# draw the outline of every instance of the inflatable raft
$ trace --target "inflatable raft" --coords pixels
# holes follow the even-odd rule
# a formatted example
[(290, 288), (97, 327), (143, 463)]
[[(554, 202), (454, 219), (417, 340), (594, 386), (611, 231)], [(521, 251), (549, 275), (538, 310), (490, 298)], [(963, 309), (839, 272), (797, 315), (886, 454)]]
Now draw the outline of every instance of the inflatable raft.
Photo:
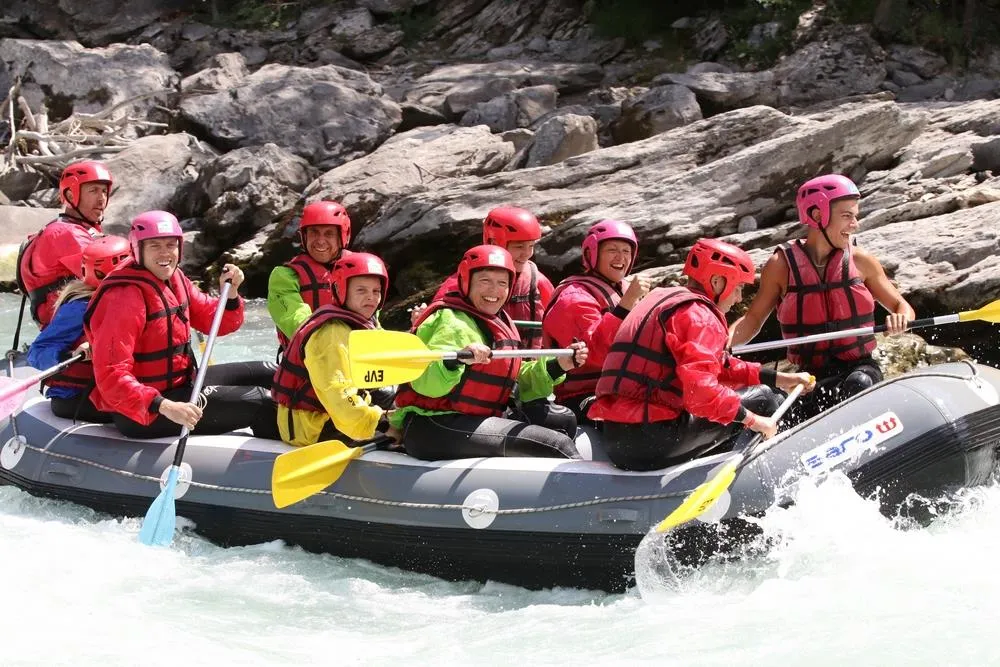
[[(398, 452), (373, 451), (352, 462), (333, 486), (285, 509), (275, 508), (269, 487), (274, 459), (290, 447), (242, 433), (193, 437), (188, 441), (176, 503), (177, 514), (192, 521), (198, 533), (222, 545), (241, 545), (278, 539), (315, 551), (360, 558), (451, 579), (495, 580), (530, 587), (568, 586), (622, 591), (632, 582), (634, 550), (647, 531), (718, 470), (726, 454), (714, 454), (663, 471), (623, 472), (605, 462), (597, 431), (585, 427), (578, 436), (578, 448), (589, 460), (502, 458), (423, 462)], [(877, 494), (885, 512), (896, 513), (915, 494), (929, 498), (988, 481), (995, 469), (1000, 438), (1000, 370), (969, 362), (932, 367), (884, 382), (779, 436), (773, 447), (746, 467), (709, 515), (678, 530), (719, 533), (716, 526), (746, 525), (738, 516), (760, 514), (775, 502), (776, 489), (796, 477), (844, 471), (861, 495)], [(54, 418), (44, 398), (31, 399), (0, 436), (0, 481), (37, 495), (76, 502), (116, 516), (142, 517), (159, 490), (177, 446), (175, 440), (129, 441), (111, 427)], [(717, 539), (675, 540), (697, 550), (722, 548)]]

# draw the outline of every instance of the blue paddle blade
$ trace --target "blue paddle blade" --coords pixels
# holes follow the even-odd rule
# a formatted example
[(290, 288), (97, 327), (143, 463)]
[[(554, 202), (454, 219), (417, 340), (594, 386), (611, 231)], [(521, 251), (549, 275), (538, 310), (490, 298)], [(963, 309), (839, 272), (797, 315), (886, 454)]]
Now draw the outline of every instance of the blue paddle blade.
[(144, 544), (152, 546), (168, 546), (172, 543), (176, 522), (175, 502), (174, 494), (180, 470), (179, 466), (174, 465), (170, 467), (166, 483), (159, 495), (154, 500), (146, 514), (139, 535), (140, 541)]

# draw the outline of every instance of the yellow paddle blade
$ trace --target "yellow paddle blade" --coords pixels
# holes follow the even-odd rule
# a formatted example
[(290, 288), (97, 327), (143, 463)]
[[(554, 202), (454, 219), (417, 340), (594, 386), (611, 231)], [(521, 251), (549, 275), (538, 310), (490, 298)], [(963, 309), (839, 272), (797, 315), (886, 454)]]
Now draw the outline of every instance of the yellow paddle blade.
[(726, 464), (716, 476), (700, 485), (670, 514), (655, 527), (656, 532), (665, 532), (694, 519), (701, 515), (716, 502), (735, 480), (737, 467), (741, 459), (736, 459)]
[(351, 461), (363, 453), (362, 447), (349, 447), (339, 440), (330, 440), (321, 442), (279, 455), (275, 460), (272, 472), (272, 495), (275, 507), (282, 508), (314, 495), (337, 481)]
[(352, 383), (359, 388), (371, 388), (406, 383), (420, 377), (428, 364), (442, 358), (443, 352), (429, 350), (418, 336), (406, 332), (382, 330), (355, 330), (350, 333), (348, 348)]
[(979, 320), (994, 323), (1000, 323), (1000, 300), (996, 300), (974, 311), (967, 311), (959, 313), (959, 321)]

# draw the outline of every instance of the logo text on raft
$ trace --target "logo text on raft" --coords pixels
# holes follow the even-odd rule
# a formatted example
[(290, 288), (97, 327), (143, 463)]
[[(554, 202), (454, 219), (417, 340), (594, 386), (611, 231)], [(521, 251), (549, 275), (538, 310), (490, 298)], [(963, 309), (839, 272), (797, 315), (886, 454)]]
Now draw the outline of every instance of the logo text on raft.
[(903, 425), (900, 419), (890, 411), (823, 443), (823, 444), (801, 455), (800, 460), (806, 469), (811, 472), (825, 471), (868, 451), (903, 431)]
[(367, 383), (376, 382), (380, 382), (384, 381), (384, 371), (381, 369), (373, 369), (369, 370), (365, 373), (364, 380)]

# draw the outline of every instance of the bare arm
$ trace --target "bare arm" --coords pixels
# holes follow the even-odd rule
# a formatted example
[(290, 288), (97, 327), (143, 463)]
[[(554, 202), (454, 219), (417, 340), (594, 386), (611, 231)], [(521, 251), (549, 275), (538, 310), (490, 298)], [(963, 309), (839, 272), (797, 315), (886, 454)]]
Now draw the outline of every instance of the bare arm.
[(759, 287), (746, 314), (731, 325), (730, 330), (731, 345), (738, 345), (746, 343), (755, 337), (772, 312), (777, 306), (787, 288), (788, 267), (783, 253), (775, 252), (765, 264), (762, 270)]
[(904, 332), (908, 321), (916, 320), (916, 314), (914, 310), (887, 276), (879, 260), (869, 253), (859, 248), (853, 250), (855, 264), (862, 275), (866, 286), (876, 300), (888, 310), (890, 314), (886, 319), (887, 333), (893, 335)]

